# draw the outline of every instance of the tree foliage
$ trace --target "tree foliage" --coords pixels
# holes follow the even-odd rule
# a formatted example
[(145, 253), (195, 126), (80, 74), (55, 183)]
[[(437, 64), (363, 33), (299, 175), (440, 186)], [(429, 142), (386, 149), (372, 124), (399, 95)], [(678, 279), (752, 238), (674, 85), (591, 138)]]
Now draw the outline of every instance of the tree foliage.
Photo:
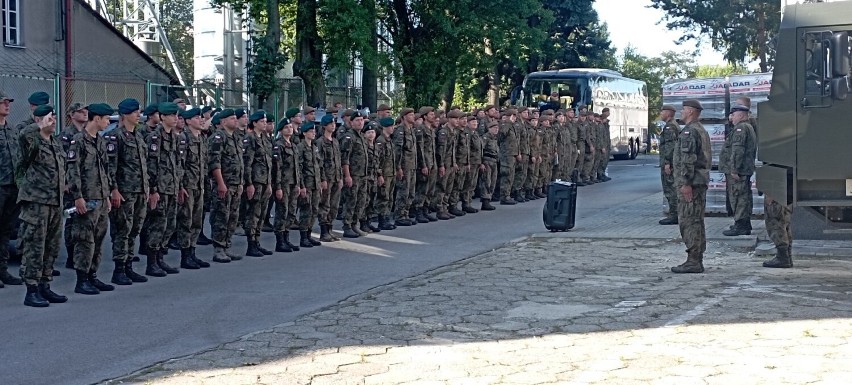
[(685, 30), (685, 32), (678, 42), (695, 41), (699, 44), (703, 37), (709, 38), (714, 49), (723, 53), (726, 60), (733, 64), (742, 64), (747, 58), (759, 61), (761, 72), (767, 72), (771, 69), (774, 56), (774, 52), (767, 43), (773, 39), (780, 25), (780, 3), (775, 0), (653, 0), (651, 7), (667, 12), (664, 19), (668, 28)]
[(658, 57), (650, 57), (640, 54), (633, 46), (627, 46), (620, 58), (619, 71), (626, 77), (645, 81), (647, 86), (649, 110), (649, 122), (654, 121), (659, 114), (662, 103), (662, 86), (667, 79), (681, 79), (694, 77), (696, 67), (693, 61), (693, 54), (685, 52), (666, 51)]

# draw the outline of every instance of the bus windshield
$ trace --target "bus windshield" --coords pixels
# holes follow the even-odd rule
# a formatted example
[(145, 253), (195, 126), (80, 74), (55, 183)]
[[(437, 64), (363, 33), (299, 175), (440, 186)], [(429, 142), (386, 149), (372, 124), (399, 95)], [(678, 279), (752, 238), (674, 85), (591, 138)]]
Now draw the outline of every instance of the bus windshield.
[(575, 108), (580, 105), (591, 106), (591, 92), (587, 78), (540, 79), (527, 79), (524, 91), (527, 106), (540, 108), (550, 103), (554, 108), (557, 100), (559, 104), (558, 108), (553, 109), (562, 109)]

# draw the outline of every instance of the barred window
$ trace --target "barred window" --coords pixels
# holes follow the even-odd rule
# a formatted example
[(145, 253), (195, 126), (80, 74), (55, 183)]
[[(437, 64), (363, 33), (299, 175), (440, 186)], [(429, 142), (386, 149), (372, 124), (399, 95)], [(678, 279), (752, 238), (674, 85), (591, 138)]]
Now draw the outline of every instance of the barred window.
[(21, 0), (0, 0), (2, 7), (3, 40), (4, 45), (11, 46), (23, 46), (23, 42), (21, 36), (21, 17), (20, 12)]

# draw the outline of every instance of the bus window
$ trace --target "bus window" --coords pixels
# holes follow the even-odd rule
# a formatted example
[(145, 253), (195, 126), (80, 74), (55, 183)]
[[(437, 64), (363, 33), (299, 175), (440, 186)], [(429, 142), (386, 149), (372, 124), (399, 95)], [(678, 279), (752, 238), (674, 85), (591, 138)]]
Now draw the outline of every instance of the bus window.
[(542, 108), (548, 105), (555, 107), (558, 100), (558, 108), (573, 108), (581, 104), (588, 105), (591, 103), (587, 80), (582, 78), (569, 78), (567, 79), (528, 79), (526, 85), (525, 90), (526, 102), (527, 106)]

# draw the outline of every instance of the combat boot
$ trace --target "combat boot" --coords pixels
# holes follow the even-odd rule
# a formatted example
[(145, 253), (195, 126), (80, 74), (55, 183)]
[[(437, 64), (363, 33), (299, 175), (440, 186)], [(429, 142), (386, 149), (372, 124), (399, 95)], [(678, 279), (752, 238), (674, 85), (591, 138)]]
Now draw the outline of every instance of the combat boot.
[(201, 268), (209, 268), (210, 266), (211, 265), (207, 262), (198, 258), (196, 254), (196, 249), (195, 247), (191, 247), (191, 257), (192, 259), (195, 263), (197, 265)]
[(308, 230), (307, 232), (307, 236), (308, 240), (314, 247), (321, 246), (322, 244), (319, 240), (314, 237), (312, 237), (312, 231)]
[(163, 248), (157, 257), (157, 264), (162, 270), (168, 274), (179, 274), (179, 269), (169, 266), (164, 260), (164, 255), (166, 254), (167, 248)]
[(478, 213), (479, 211), (479, 210), (474, 208), (469, 205), (465, 204), (463, 204), (462, 210), (466, 213), (471, 213), (469, 214)]
[(448, 212), (442, 211), (438, 213), (437, 218), (437, 219), (442, 220), (449, 220), (453, 218), (447, 213)]
[(328, 227), (328, 232), (333, 241), (340, 241), (342, 238), (336, 234), (333, 230), (333, 225), (329, 224)]
[(50, 303), (44, 298), (40, 295), (39, 289), (37, 285), (30, 285), (26, 285), (27, 291), (25, 297), (24, 303), (26, 306), (37, 307), (48, 307)]
[(737, 222), (732, 229), (727, 230), (723, 231), (723, 235), (727, 236), (731, 236), (750, 235), (751, 231), (741, 222)]
[(397, 226), (401, 226), (406, 227), (414, 225), (410, 219), (406, 217), (402, 217), (397, 219), (396, 218), (395, 225)]
[(76, 285), (74, 291), (76, 293), (87, 295), (95, 295), (100, 294), (100, 290), (93, 286), (89, 280), (87, 272), (80, 270), (76, 270)]
[(159, 253), (153, 252), (148, 254), (147, 259), (147, 265), (146, 269), (145, 274), (152, 277), (165, 277), (167, 274), (158, 264)]
[[(424, 209), (424, 215), (426, 219), (430, 222), (434, 222), (438, 221), (436, 214), (433, 214), (429, 209)], [(433, 210), (436, 212), (434, 213), (437, 213), (437, 210)]]
[(249, 240), (248, 243), (246, 254), (246, 256), (255, 257), (261, 257), (265, 255), (258, 249), (257, 241), (251, 240)]
[(215, 247), (213, 261), (219, 263), (230, 263), (231, 261), (230, 257), (225, 253), (225, 249), (220, 247)]
[[(362, 237), (367, 236), (370, 232), (369, 233), (369, 228), (366, 228), (365, 225), (366, 227), (365, 221), (359, 221), (359, 224), (353, 225), (352, 227), (353, 231), (357, 233), (358, 235)], [(361, 230), (363, 226), (367, 231)]]
[(689, 253), (686, 262), (678, 266), (672, 267), (671, 270), (674, 273), (704, 273), (703, 260), (703, 255), (699, 253)]
[(191, 248), (182, 248), (181, 251), (181, 260), (180, 267), (185, 269), (189, 269), (193, 270), (200, 269), (200, 266), (198, 266), (192, 257), (192, 252)]
[(356, 231), (356, 232), (360, 231), (361, 234), (360, 235), (364, 236), (368, 234), (373, 233), (372, 229), (371, 229), (368, 221), (366, 220), (362, 220), (358, 222), (360, 223), (360, 224)]
[(367, 223), (367, 225), (370, 231), (374, 233), (378, 233), (382, 231), (381, 230), (380, 228), (375, 226), (372, 224), (372, 220), (368, 220)]
[(658, 221), (659, 225), (676, 225), (679, 223), (677, 217), (668, 217)]
[(458, 208), (457, 206), (453, 205), (449, 210), (449, 214), (450, 214), (457, 217), (466, 215), (466, 212), (463, 211)]
[(542, 190), (544, 189), (536, 189), (533, 194), (539, 198), (546, 198), (547, 196), (547, 194)]
[[(23, 284), (23, 280), (21, 278), (11, 275), (8, 270), (4, 270), (0, 271), (0, 283), (7, 285), (12, 285), (14, 286)], [(0, 247), (6, 247), (4, 244)]]
[(309, 239), (309, 235), (307, 231), (300, 231), (300, 246), (304, 248), (312, 248), (313, 246)]
[(278, 252), (286, 252), (288, 253), (293, 251), (289, 246), (284, 240), (284, 233), (282, 232), (277, 232), (275, 233), (276, 239), (276, 244), (275, 251)]
[(50, 303), (63, 303), (67, 302), (68, 298), (66, 296), (60, 295), (52, 291), (49, 283), (43, 282), (38, 285), (38, 291), (41, 297), (48, 301)]
[(386, 215), (388, 216), (385, 216), (386, 223), (387, 223), (391, 230), (395, 230), (397, 227), (395, 224), (391, 215)]
[(144, 276), (135, 272), (132, 267), (132, 260), (126, 260), (125, 263), (125, 274), (132, 282), (137, 283), (143, 283), (149, 280)]
[(330, 234), (330, 230), (328, 225), (320, 225), (320, 231), (321, 229), (320, 237), (320, 241), (325, 242), (333, 242), (333, 239)]
[(293, 251), (298, 251), (300, 250), (299, 246), (296, 245), (290, 242), (289, 237), (289, 229), (288, 231), (284, 231), (284, 240), (287, 244), (292, 250)]
[(343, 237), (348, 238), (359, 238), (360, 236), (357, 232), (353, 231), (352, 226), (346, 223), (343, 227)]
[(382, 230), (394, 230), (395, 228), (391, 222), (389, 216), (380, 216), (379, 221), (379, 229)]
[(91, 284), (93, 286), (102, 292), (111, 291), (115, 290), (115, 286), (107, 284), (99, 280), (97, 276), (96, 272), (90, 271), (88, 274), (88, 280)]
[(790, 248), (786, 247), (776, 247), (776, 255), (773, 259), (765, 261), (762, 265), (767, 268), (789, 268), (793, 267), (792, 259), (791, 255)]
[(127, 276), (125, 272), (126, 271), (125, 266), (125, 261), (115, 261), (115, 267), (112, 275), (111, 282), (117, 285), (125, 286), (126, 285), (132, 285), (133, 282)]
[(230, 258), (231, 261), (238, 261), (244, 258), (243, 257), (243, 256), (233, 252), (230, 249), (230, 247), (226, 247), (225, 250), (226, 255)]
[(539, 199), (536, 195), (535, 196), (532, 189), (526, 189), (526, 193), (524, 197), (527, 201), (531, 201)]
[(201, 245), (203, 246), (210, 245), (214, 242), (205, 235), (203, 231), (202, 231), (199, 236), (196, 242), (197, 245)]
[(257, 241), (256, 242), (256, 246), (257, 248), (262, 254), (267, 255), (271, 255), (274, 253), (270, 250), (266, 249), (260, 245), (259, 240)]
[(479, 208), (483, 211), (491, 211), (496, 210), (496, 207), (492, 205), (490, 200), (488, 199), (481, 199), (481, 208)]

